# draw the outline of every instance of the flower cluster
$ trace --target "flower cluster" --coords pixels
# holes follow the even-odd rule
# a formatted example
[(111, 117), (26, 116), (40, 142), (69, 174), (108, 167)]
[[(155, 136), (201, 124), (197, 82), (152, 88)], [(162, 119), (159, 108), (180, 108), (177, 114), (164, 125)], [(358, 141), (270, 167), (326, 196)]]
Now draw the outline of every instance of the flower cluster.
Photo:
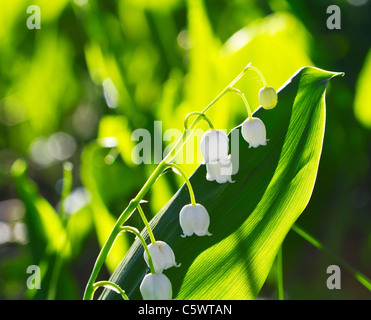
[[(215, 181), (218, 183), (235, 182), (230, 178), (233, 172), (233, 168), (231, 159), (231, 155), (228, 155), (229, 149), (229, 137), (221, 130), (217, 130), (211, 129), (202, 136), (200, 147), (204, 159), (203, 163), (206, 164), (206, 179), (210, 181)], [(249, 143), (249, 147), (257, 148), (259, 145), (265, 146), (267, 141), (266, 136), (266, 129), (262, 120), (252, 116), (250, 108), (243, 93), (237, 89), (230, 87), (229, 90), (236, 93), (241, 96), (246, 106), (248, 113), (248, 117), (243, 123), (241, 127), (241, 133), (245, 141)], [(263, 108), (267, 110), (272, 109), (276, 106), (278, 99), (277, 94), (273, 87), (269, 87), (265, 85), (259, 92), (259, 100)]]
[[(221, 130), (215, 130), (210, 120), (206, 116), (204, 112), (195, 112), (188, 115), (185, 120), (185, 128), (188, 129), (187, 122), (189, 116), (196, 114), (208, 122), (210, 129), (202, 137), (200, 143), (200, 147), (203, 158), (203, 163), (206, 167), (206, 179), (209, 181), (215, 181), (220, 184), (228, 182), (234, 182), (231, 177), (233, 173), (231, 154), (229, 154), (229, 139), (226, 133)], [(151, 238), (151, 243), (144, 252), (144, 260), (151, 269), (151, 273), (145, 276), (140, 286), (142, 297), (146, 300), (151, 299), (160, 300), (172, 298), (172, 288), (170, 280), (161, 272), (173, 266), (181, 266), (176, 263), (174, 253), (168, 244), (162, 241), (155, 241), (152, 233)], [(208, 212), (204, 206), (196, 202), (192, 187), (189, 180), (179, 166), (174, 164), (169, 164), (173, 170), (182, 176), (185, 180), (190, 193), (191, 203), (184, 206), (179, 213), (179, 222), (183, 233), (182, 237), (192, 236), (194, 234), (198, 236), (212, 235), (209, 231), (210, 219)], [(245, 141), (249, 143), (249, 147), (256, 148), (260, 146), (265, 146), (267, 142), (265, 125), (261, 119), (253, 117), (247, 101), (243, 93), (229, 85), (228, 90), (237, 93), (243, 100), (248, 112), (248, 117), (243, 123), (241, 127), (241, 134)], [(249, 67), (252, 68), (261, 76), (264, 86), (259, 93), (259, 100), (262, 107), (267, 110), (273, 109), (276, 105), (278, 100), (276, 91), (271, 87), (267, 86), (265, 80), (259, 70), (254, 67)]]
[[(179, 146), (184, 145), (183, 138), (187, 137), (187, 129), (193, 129), (201, 119), (207, 122), (210, 128), (203, 136), (200, 143), (200, 148), (204, 159), (203, 163), (206, 167), (206, 180), (221, 184), (234, 182), (231, 177), (236, 173), (233, 167), (232, 156), (229, 152), (229, 138), (223, 130), (215, 130), (213, 124), (206, 115), (207, 110), (228, 92), (234, 92), (241, 97), (247, 109), (248, 117), (241, 127), (242, 137), (249, 143), (249, 147), (256, 148), (267, 143), (265, 126), (261, 119), (253, 117), (247, 101), (243, 93), (239, 90), (233, 87), (236, 82), (244, 76), (248, 70), (254, 70), (261, 78), (263, 85), (259, 93), (259, 100), (262, 107), (267, 110), (274, 108), (278, 100), (277, 94), (273, 87), (269, 87), (260, 71), (249, 63), (242, 71), (202, 112), (197, 111), (187, 114), (184, 123), (185, 131), (174, 147), (161, 162), (140, 191), (119, 217), (115, 226), (115, 232), (111, 232), (96, 262), (84, 295), (84, 299), (88, 298), (92, 299), (96, 288), (107, 285), (107, 281), (94, 283), (99, 270), (103, 264), (114, 241), (121, 232), (133, 232), (141, 242), (144, 248), (144, 260), (150, 269), (150, 273), (145, 275), (140, 285), (140, 291), (144, 300), (165, 300), (172, 299), (172, 286), (170, 281), (162, 272), (168, 268), (181, 266), (176, 262), (174, 253), (170, 246), (163, 241), (156, 240), (140, 204), (144, 202), (143, 197), (159, 176), (169, 167), (184, 178), (189, 192), (191, 203), (184, 206), (179, 213), (179, 223), (183, 233), (181, 237), (185, 238), (191, 236), (209, 236), (210, 217), (208, 212), (204, 206), (196, 202), (192, 186), (186, 175), (180, 167), (172, 162), (175, 157), (171, 154)], [(151, 243), (148, 245), (137, 228), (123, 225), (135, 208), (134, 204), (138, 210), (148, 232)], [(188, 127), (189, 117), (197, 115), (196, 120)], [(119, 288), (116, 284), (110, 282), (110, 287)], [(120, 289), (122, 296), (128, 299), (124, 291)]]

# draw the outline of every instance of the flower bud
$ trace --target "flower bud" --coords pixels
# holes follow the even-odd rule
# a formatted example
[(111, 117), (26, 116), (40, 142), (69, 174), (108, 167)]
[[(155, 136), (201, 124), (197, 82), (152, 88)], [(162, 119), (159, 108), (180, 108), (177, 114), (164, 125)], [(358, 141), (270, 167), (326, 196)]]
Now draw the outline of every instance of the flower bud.
[(207, 171), (206, 179), (209, 181), (215, 181), (218, 183), (235, 182), (231, 180), (231, 176), (233, 172), (232, 164), (230, 154), (229, 156), (213, 161), (206, 163), (206, 167)]
[(273, 109), (277, 104), (278, 99), (277, 94), (274, 88), (272, 87), (264, 87), (260, 89), (259, 96), (259, 101), (263, 108), (269, 110), (269, 109)]
[[(173, 266), (181, 266), (176, 264), (174, 252), (168, 244), (162, 241), (156, 241), (156, 244), (149, 244), (148, 247), (152, 261), (154, 269), (155, 269), (155, 273), (162, 273), (162, 271), (169, 268)], [(148, 258), (146, 251), (144, 251), (144, 259), (149, 266)]]
[(201, 139), (200, 144), (201, 152), (204, 158), (204, 164), (212, 160), (216, 160), (227, 156), (229, 149), (229, 139), (227, 135), (221, 130), (209, 130), (204, 133)]
[(172, 300), (172, 286), (170, 281), (164, 274), (160, 273), (159, 274), (148, 274), (144, 277), (140, 286), (140, 291), (144, 300)]
[(181, 227), (184, 233), (181, 237), (190, 236), (194, 233), (199, 236), (212, 235), (208, 231), (210, 220), (209, 215), (205, 207), (200, 204), (193, 205), (189, 204), (183, 207), (180, 212), (179, 218)]
[(249, 147), (253, 147), (255, 148), (259, 146), (260, 145), (266, 145), (266, 131), (264, 123), (258, 118), (253, 118), (250, 120), (249, 118), (243, 122), (241, 129), (241, 132), (244, 139), (250, 144)]

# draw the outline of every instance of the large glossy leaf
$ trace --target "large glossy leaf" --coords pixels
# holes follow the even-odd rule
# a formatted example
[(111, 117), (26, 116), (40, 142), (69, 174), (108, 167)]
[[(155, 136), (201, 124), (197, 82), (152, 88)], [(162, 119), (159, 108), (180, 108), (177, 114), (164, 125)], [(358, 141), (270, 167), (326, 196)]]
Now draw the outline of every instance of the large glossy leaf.
[[(188, 191), (184, 185), (151, 222), (156, 238), (167, 242), (174, 250), (177, 262), (182, 264), (179, 268), (171, 268), (165, 271), (173, 286), (174, 298), (181, 299), (254, 299), (258, 294), (271, 268), (279, 248), (293, 224), (305, 208), (309, 200), (314, 186), (322, 148), (325, 124), (325, 104), (324, 93), (329, 80), (340, 74), (326, 71), (311, 67), (304, 67), (297, 72), (279, 89), (279, 102), (275, 109), (267, 111), (259, 107), (253, 115), (261, 118), (266, 125), (268, 142), (266, 147), (250, 148), (240, 135), (240, 126), (230, 132), (239, 136), (239, 171), (233, 178), (235, 183), (219, 184), (205, 180), (206, 170), (204, 165), (200, 165), (190, 178), (196, 195), (196, 200), (207, 208), (211, 219), (210, 231), (212, 236), (199, 237), (195, 236), (183, 238), (178, 216), (182, 207), (189, 202)], [(148, 270), (143, 259), (143, 249), (137, 239), (113, 275), (111, 280), (119, 284), (132, 299), (140, 299), (139, 284)], [(105, 290), (101, 298), (114, 300), (118, 296)]]

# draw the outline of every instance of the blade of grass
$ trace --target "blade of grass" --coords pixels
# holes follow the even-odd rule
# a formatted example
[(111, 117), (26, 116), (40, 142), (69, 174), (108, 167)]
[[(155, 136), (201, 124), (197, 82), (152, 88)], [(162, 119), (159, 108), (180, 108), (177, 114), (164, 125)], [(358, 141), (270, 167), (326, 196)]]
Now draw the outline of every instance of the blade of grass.
[(371, 292), (371, 280), (366, 276), (354, 268), (344, 260), (340, 257), (334, 251), (327, 247), (314, 237), (302, 228), (295, 224), (292, 226), (292, 230), (307, 241), (318, 249), (323, 251), (333, 258), (335, 260), (343, 267), (351, 273), (354, 277), (357, 280)]
[(282, 245), (279, 250), (276, 258), (276, 262), (277, 274), (276, 273), (277, 279), (277, 300), (284, 300), (283, 280), (283, 276), (282, 257)]

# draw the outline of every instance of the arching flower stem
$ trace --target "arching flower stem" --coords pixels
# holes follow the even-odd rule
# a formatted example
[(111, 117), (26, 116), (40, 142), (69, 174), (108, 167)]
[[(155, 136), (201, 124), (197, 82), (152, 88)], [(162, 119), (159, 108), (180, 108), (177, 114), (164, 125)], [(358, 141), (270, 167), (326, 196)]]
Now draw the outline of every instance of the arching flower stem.
[(204, 113), (197, 111), (195, 111), (187, 114), (184, 120), (184, 127), (187, 131), (188, 127), (188, 120), (191, 116), (196, 115), (201, 116), (208, 124), (210, 128), (210, 129), (214, 130), (214, 127), (211, 121)]
[(190, 199), (192, 206), (194, 206), (196, 205), (196, 201), (194, 193), (193, 188), (188, 178), (185, 173), (180, 166), (174, 163), (168, 163), (168, 166), (171, 167), (176, 170), (175, 172), (179, 174), (184, 180), (188, 188)]
[(250, 65), (246, 68), (249, 70), (252, 70), (256, 72), (258, 74), (262, 81), (264, 87), (267, 87), (267, 83), (264, 76), (263, 75), (259, 69), (254, 66)]
[(147, 229), (150, 239), (151, 243), (155, 244), (156, 242), (154, 235), (147, 219), (142, 209), (140, 204), (138, 204), (137, 209), (141, 217), (143, 222), (144, 222), (145, 226)]
[[(233, 87), (246, 73), (249, 69), (252, 63), (248, 63), (245, 67), (219, 94), (200, 112), (196, 118), (189, 127), (189, 129), (194, 129), (198, 123), (203, 117), (201, 114), (206, 114), (207, 111), (218, 101), (227, 93), (229, 92), (229, 89)], [(187, 132), (190, 130), (184, 130), (182, 135), (178, 141), (173, 148), (164, 159), (165, 162), (170, 163), (177, 156), (181, 149), (187, 142), (190, 137), (192, 132), (191, 133)], [(174, 150), (179, 150), (172, 156), (173, 149)]]
[[(153, 274), (155, 274), (155, 269), (153, 265), (152, 259), (147, 245), (143, 237), (140, 233), (139, 230), (133, 227), (128, 226), (124, 226), (120, 228), (120, 233), (123, 232), (130, 232), (137, 236), (138, 238), (141, 242), (145, 251), (146, 251), (148, 259), (148, 263), (150, 268), (150, 272)], [(147, 230), (151, 230), (150, 228)]]
[(100, 281), (93, 284), (93, 295), (97, 289), (102, 286), (106, 288), (108, 288), (118, 293), (122, 296), (124, 300), (129, 300), (129, 299), (125, 292), (121, 287), (114, 283), (109, 281)]
[(245, 96), (244, 93), (243, 93), (238, 89), (232, 87), (228, 89), (230, 90), (228, 91), (238, 94), (242, 99), (246, 107), (248, 113), (248, 117), (251, 121), (253, 119), (251, 109)]
[[(229, 88), (233, 87), (234, 85), (235, 84), (244, 76), (251, 66), (251, 63), (248, 63), (245, 68), (241, 71), (239, 75), (237, 75), (235, 79), (233, 79), (231, 83), (220, 92), (218, 96), (213, 99), (202, 111), (203, 115), (204, 114), (221, 98), (228, 92)], [(196, 117), (196, 119), (195, 122), (197, 119)]]

